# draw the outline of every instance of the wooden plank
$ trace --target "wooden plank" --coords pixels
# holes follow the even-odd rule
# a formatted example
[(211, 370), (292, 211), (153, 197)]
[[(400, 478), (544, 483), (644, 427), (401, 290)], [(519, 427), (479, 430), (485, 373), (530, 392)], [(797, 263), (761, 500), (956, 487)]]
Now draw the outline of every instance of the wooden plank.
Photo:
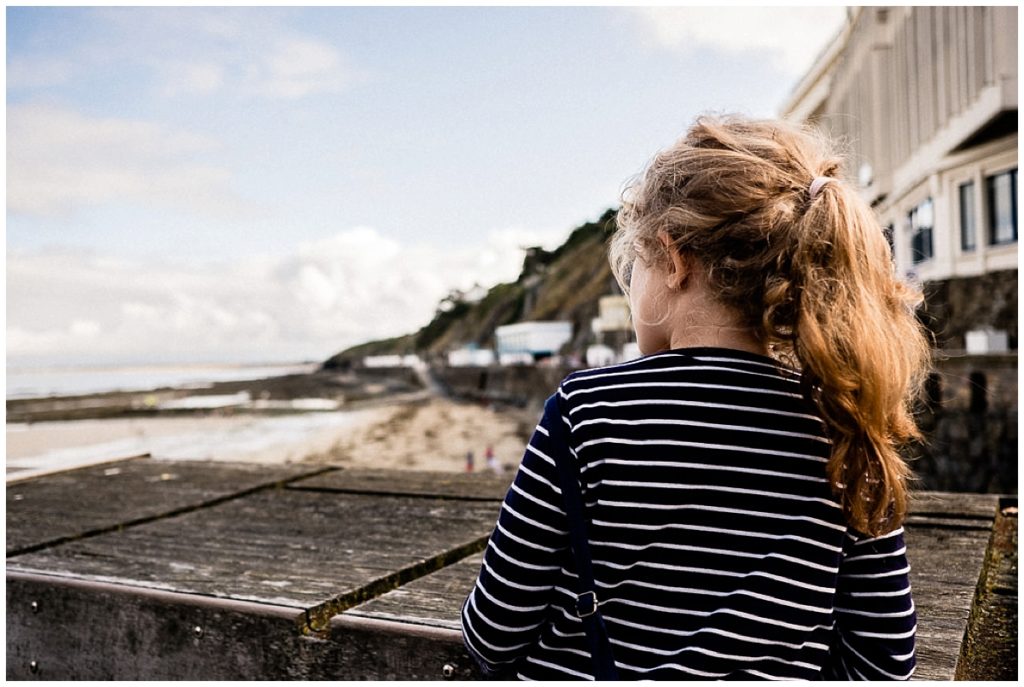
[(338, 617), (318, 637), (298, 633), (294, 609), (76, 580), (7, 573), (7, 680), (410, 680), (471, 679), (475, 671), (457, 633), (363, 619)]
[(322, 472), (325, 468), (307, 465), (269, 465), (200, 461), (168, 461), (148, 459), (131, 459), (116, 463), (80, 468), (7, 485), (6, 553), (8, 557), (50, 546), (70, 540), (200, 507), (293, 479)]
[(1000, 496), (996, 494), (963, 493), (930, 491), (912, 493), (909, 511), (911, 515), (920, 517), (940, 515), (944, 518), (954, 518), (983, 519), (987, 521), (986, 528), (991, 526), (997, 510)]
[(498, 475), (491, 472), (459, 473), (432, 471), (401, 471), (381, 469), (346, 469), (329, 472), (288, 484), (291, 489), (307, 489), (351, 493), (430, 496), (474, 500), (502, 500), (508, 490), (514, 475), (510, 473)]
[(911, 569), (911, 582), (918, 619), (917, 645), (918, 661), (915, 679), (941, 680), (954, 680), (957, 663), (990, 533), (989, 529), (966, 530), (937, 527), (916, 528), (910, 525), (906, 531), (907, 554)]
[[(30, 468), (8, 467), (7, 471), (6, 484), (10, 486), (17, 483), (53, 474), (70, 471), (68, 466), (59, 466), (44, 468)], [(144, 453), (136, 455), (115, 457), (103, 457), (85, 461), (76, 462), (74, 469), (79, 469), (106, 464), (118, 463), (126, 461), (146, 459), (151, 457), (149, 453)]]
[(44, 573), (307, 609), (313, 618), (323, 621), (343, 609), (481, 549), (496, 520), (496, 504), (484, 502), (329, 493), (275, 488), (202, 509), (7, 559), (8, 570)]
[(345, 615), (385, 619), (452, 629), (461, 631), (460, 614), (462, 603), (469, 594), (482, 565), (483, 553), (466, 558), (427, 576), (420, 578), (347, 611)]

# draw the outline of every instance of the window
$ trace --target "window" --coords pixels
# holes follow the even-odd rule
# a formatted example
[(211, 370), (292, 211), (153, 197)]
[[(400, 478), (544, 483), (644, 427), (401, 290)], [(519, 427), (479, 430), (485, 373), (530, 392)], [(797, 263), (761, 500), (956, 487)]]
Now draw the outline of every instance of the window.
[(960, 230), (961, 246), (962, 251), (967, 252), (975, 250), (976, 246), (975, 207), (975, 185), (973, 181), (959, 185)]
[(1013, 169), (987, 178), (988, 196), (988, 210), (989, 242), (994, 245), (999, 244), (1012, 243), (1017, 241), (1016, 195), (1016, 186), (1017, 170)]
[(929, 198), (924, 202), (912, 209), (908, 215), (909, 231), (911, 238), (912, 263), (917, 264), (931, 258), (933, 254), (933, 241), (932, 237), (933, 221), (933, 200)]

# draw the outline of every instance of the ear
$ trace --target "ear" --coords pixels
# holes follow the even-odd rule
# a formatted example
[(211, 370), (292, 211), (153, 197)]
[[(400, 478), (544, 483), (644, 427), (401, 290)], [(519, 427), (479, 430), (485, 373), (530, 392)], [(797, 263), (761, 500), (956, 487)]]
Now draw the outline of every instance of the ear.
[(661, 243), (670, 259), (669, 268), (669, 272), (666, 278), (666, 286), (670, 289), (682, 289), (689, 277), (690, 273), (690, 267), (687, 260), (684, 257), (675, 247), (672, 240), (664, 230), (658, 233), (658, 239)]

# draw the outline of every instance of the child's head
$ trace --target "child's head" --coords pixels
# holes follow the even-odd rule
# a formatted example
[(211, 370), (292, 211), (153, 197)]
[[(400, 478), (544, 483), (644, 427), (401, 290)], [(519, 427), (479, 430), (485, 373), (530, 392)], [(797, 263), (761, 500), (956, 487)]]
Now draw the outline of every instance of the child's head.
[(655, 156), (643, 174), (626, 191), (610, 247), (610, 261), (619, 284), (628, 292), (629, 272), (638, 251), (642, 252), (650, 269), (670, 275), (680, 263), (690, 267), (713, 304), (779, 358), (802, 369), (808, 390), (829, 426), (834, 446), (829, 472), (853, 526), (869, 533), (893, 528), (902, 521), (906, 502), (905, 478), (910, 474), (895, 447), (920, 436), (910, 409), (919, 394), (930, 363), (930, 346), (914, 313), (921, 293), (896, 277), (889, 247), (877, 218), (853, 186), (842, 178), (841, 160), (824, 134), (786, 121), (711, 116), (699, 118), (681, 140)]

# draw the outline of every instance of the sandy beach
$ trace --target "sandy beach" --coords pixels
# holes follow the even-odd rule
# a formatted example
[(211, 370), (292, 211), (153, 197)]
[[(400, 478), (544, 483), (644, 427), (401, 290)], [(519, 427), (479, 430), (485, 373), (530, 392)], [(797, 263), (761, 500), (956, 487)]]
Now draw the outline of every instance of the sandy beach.
[(468, 453), (473, 452), (475, 470), (488, 470), (485, 457), (488, 446), (492, 447), (496, 466), (503, 470), (515, 469), (522, 457), (526, 442), (540, 415), (527, 410), (513, 409), (497, 411), (473, 403), (453, 401), (436, 397), (424, 402), (407, 404), (386, 409), (387, 416), (372, 422), (362, 423), (343, 435), (326, 451), (312, 452), (305, 460), (346, 466), (461, 471), (466, 469)]
[(146, 417), (7, 424), (6, 465), (8, 478), (28, 473), (147, 453), (156, 458), (237, 461), (268, 463), (301, 461), (346, 466), (465, 471), (467, 452), (474, 452), (476, 470), (488, 469), (484, 458), (487, 447), (492, 445), (497, 464), (513, 469), (518, 463), (537, 418), (522, 410), (495, 411), (477, 404), (432, 398), (426, 400), (389, 403), (359, 409), (333, 412), (297, 413), (269, 417), (252, 414), (217, 415), (185, 417)]

